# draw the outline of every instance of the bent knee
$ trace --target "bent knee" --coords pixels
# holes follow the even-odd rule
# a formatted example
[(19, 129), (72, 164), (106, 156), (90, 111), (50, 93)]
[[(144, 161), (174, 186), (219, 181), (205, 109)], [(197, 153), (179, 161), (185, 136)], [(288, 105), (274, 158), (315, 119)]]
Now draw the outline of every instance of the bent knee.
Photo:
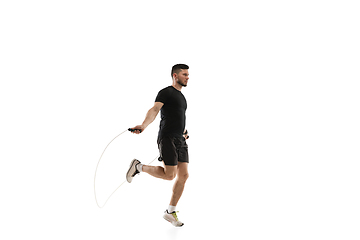
[(176, 177), (176, 173), (170, 173), (165, 175), (165, 180), (172, 180)]

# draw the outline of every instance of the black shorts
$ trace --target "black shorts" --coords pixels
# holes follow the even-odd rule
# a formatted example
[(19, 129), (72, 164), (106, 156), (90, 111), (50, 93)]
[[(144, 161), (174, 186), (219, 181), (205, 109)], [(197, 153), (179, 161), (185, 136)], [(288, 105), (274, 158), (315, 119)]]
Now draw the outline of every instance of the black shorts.
[(182, 138), (168, 137), (164, 137), (159, 140), (158, 141), (158, 147), (160, 152), (160, 156), (159, 160), (160, 160), (164, 161), (165, 165), (174, 166), (178, 165), (178, 162), (185, 162), (189, 163), (188, 148), (185, 138), (181, 137)]

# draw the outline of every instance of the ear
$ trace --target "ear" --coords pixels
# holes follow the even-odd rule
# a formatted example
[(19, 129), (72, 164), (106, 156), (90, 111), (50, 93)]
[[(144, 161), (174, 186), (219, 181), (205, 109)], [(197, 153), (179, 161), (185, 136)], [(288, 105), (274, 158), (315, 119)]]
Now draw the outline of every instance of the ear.
[(177, 73), (173, 73), (173, 79), (176, 79), (177, 77)]

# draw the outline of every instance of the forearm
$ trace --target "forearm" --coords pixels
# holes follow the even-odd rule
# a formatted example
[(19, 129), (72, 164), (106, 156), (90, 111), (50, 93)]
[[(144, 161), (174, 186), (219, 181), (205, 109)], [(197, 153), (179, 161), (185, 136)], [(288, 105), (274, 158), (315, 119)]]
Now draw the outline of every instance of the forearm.
[(164, 104), (160, 102), (155, 102), (154, 107), (149, 110), (146, 115), (145, 120), (144, 120), (142, 125), (138, 125), (131, 129), (135, 130), (132, 133), (139, 134), (146, 129), (148, 125), (154, 121), (158, 113)]
[(157, 111), (153, 108), (151, 108), (147, 113), (144, 121), (142, 125), (146, 128), (148, 125), (154, 121), (158, 113), (158, 111)]

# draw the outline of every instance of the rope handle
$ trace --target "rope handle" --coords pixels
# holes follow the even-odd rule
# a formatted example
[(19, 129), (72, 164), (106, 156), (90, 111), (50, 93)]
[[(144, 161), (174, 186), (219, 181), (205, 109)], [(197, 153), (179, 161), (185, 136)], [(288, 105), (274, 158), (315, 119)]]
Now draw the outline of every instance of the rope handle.
[(138, 129), (133, 129), (129, 128), (128, 131), (133, 132), (137, 130), (140, 131), (141, 134), (142, 130)]

